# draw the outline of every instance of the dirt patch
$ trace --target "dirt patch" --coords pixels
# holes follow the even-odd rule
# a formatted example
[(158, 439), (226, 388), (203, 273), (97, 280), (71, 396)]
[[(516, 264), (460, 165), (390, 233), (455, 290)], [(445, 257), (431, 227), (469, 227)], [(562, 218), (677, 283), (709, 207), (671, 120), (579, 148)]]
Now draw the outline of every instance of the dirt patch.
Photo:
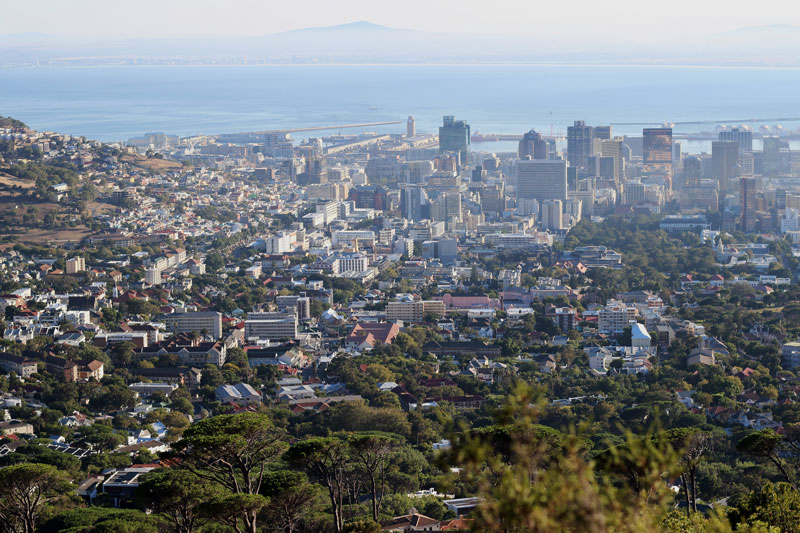
[(42, 229), (27, 229), (22, 233), (15, 233), (18, 242), (30, 244), (43, 244), (56, 245), (68, 243), (75, 243), (79, 242), (91, 234), (93, 232), (85, 227), (77, 227), (73, 228), (56, 230)]
[(130, 155), (120, 158), (124, 161), (136, 166), (153, 171), (176, 170), (182, 168), (182, 164), (178, 162), (155, 158), (149, 158), (139, 155), (135, 156)]
[(23, 189), (31, 189), (35, 188), (35, 183), (29, 180), (25, 180), (0, 172), (0, 187), (7, 188), (15, 187), (19, 187)]

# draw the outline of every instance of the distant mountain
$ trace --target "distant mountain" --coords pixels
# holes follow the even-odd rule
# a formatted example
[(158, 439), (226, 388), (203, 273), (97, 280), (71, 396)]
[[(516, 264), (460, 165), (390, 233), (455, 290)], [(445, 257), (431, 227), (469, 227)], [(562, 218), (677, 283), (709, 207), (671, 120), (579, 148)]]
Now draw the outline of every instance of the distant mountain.
[(71, 39), (41, 34), (0, 35), (0, 66), (40, 64), (71, 65), (179, 64), (239, 64), (277, 63), (281, 64), (384, 63), (491, 63), (501, 62), (639, 64), (796, 66), (800, 62), (795, 52), (800, 46), (800, 27), (787, 24), (745, 27), (725, 33), (697, 36), (676, 41), (669, 39), (635, 43), (610, 37), (604, 41), (581, 42), (566, 36), (562, 39), (538, 39), (534, 36), (521, 36), (431, 32), (394, 28), (362, 20), (339, 25), (303, 28), (263, 35), (242, 37), (102, 40)]
[(725, 37), (729, 36), (746, 37), (767, 37), (771, 39), (784, 36), (800, 36), (800, 26), (788, 24), (773, 24), (771, 25), (747, 26), (720, 33), (718, 36)]
[(301, 28), (278, 33), (281, 34), (304, 33), (325, 33), (348, 32), (373, 32), (377, 31), (384, 32), (393, 32), (412, 31), (410, 30), (403, 30), (373, 23), (364, 20), (342, 24), (329, 26)]

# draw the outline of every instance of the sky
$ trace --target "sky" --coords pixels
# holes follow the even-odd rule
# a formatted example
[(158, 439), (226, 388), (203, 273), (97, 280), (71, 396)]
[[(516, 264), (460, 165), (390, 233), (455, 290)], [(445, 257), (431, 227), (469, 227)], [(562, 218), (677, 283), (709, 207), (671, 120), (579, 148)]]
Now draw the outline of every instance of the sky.
[(121, 2), (114, 0), (31, 0), (27, 2), (3, 2), (0, 34), (40, 33), (91, 39), (242, 36), (267, 34), (301, 28), (335, 25), (362, 20), (391, 27), (434, 32), (478, 33), (488, 35), (522, 35), (556, 39), (573, 38), (580, 40), (630, 40), (643, 39), (678, 40), (734, 30), (741, 27), (777, 24), (800, 24), (800, 9), (795, 0), (661, 0), (479, 0), (226, 0), (139, 0), (135, 2)]

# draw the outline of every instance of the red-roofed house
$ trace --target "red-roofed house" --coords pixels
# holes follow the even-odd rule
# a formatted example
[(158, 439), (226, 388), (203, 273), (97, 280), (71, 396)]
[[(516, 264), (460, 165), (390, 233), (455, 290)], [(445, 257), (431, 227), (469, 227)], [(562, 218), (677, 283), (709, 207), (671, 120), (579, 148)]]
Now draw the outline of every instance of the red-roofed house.
[(399, 333), (400, 329), (397, 323), (364, 323), (358, 322), (345, 340), (345, 347), (347, 350), (362, 351), (367, 351), (372, 349), (378, 344), (391, 344), (393, 340)]

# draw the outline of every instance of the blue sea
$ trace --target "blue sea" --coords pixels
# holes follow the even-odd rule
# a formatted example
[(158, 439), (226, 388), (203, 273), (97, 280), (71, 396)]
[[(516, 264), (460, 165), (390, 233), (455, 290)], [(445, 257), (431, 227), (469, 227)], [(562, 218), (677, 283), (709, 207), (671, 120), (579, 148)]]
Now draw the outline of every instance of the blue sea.
[[(592, 124), (621, 123), (613, 128), (615, 134), (641, 135), (642, 124), (622, 124), (703, 121), (714, 120), (734, 124), (747, 119), (790, 119), (800, 116), (800, 69), (762, 68), (710, 68), (655, 66), (466, 65), (289, 65), (281, 66), (151, 66), (0, 68), (0, 114), (19, 118), (35, 129), (57, 131), (108, 141), (124, 140), (148, 132), (160, 131), (181, 136), (397, 120), (415, 115), (419, 132), (435, 132), (444, 114), (469, 121), (475, 133), (521, 133), (533, 128), (546, 134), (563, 134), (574, 119)], [(676, 125), (675, 133), (713, 131), (714, 124)], [(796, 130), (800, 125), (798, 120), (769, 120), (765, 123)], [(405, 124), (373, 128), (369, 131), (405, 132)], [(704, 142), (690, 141), (683, 146), (690, 148), (705, 149)], [(295, 138), (318, 134), (295, 134)], [(756, 130), (762, 123), (751, 124)]]

